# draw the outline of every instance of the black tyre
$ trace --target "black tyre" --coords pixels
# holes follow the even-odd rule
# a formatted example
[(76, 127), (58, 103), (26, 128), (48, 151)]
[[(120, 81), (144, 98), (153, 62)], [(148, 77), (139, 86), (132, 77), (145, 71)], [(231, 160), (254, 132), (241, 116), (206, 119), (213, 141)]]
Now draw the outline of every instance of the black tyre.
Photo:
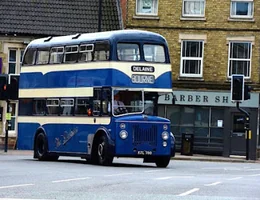
[(59, 157), (56, 155), (50, 155), (48, 152), (48, 147), (47, 140), (45, 134), (41, 133), (39, 133), (36, 138), (34, 148), (35, 157), (39, 159), (37, 160), (44, 161), (53, 161), (58, 160)]
[(171, 158), (168, 156), (160, 156), (162, 157), (157, 157), (155, 162), (157, 167), (164, 168), (166, 168), (167, 167), (169, 163)]
[(107, 166), (112, 164), (113, 160), (113, 156), (109, 155), (109, 147), (108, 140), (106, 136), (102, 135), (98, 140), (96, 151), (96, 158), (97, 164), (101, 165), (105, 165)]

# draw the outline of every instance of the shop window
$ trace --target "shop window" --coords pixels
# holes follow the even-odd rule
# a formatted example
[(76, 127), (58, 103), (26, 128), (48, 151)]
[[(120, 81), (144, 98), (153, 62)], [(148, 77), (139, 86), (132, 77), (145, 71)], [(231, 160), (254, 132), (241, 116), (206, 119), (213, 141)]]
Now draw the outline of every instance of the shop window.
[(160, 0), (136, 0), (136, 14), (139, 15), (157, 15), (158, 13), (158, 1)]
[(195, 110), (195, 119), (194, 124), (195, 126), (194, 130), (194, 134), (197, 136), (195, 137), (208, 137), (209, 135), (209, 108), (203, 107), (196, 107)]
[(204, 17), (205, 15), (205, 0), (183, 0), (183, 4), (182, 13), (183, 17)]
[(192, 107), (183, 107), (183, 109), (181, 113), (181, 119), (180, 124), (181, 122), (182, 126), (194, 126), (194, 117), (195, 109)]
[(165, 106), (161, 105), (158, 105), (158, 116), (165, 117), (165, 113), (166, 115), (165, 110)]
[(195, 122), (194, 122), (196, 127), (208, 127), (209, 125), (209, 108), (200, 107), (196, 107), (195, 110)]
[[(224, 109), (216, 108), (212, 108), (211, 111), (211, 137), (220, 138), (218, 139), (223, 139), (224, 133)], [(221, 142), (223, 141), (218, 141)]]
[(251, 65), (252, 49), (252, 43), (250, 42), (229, 42), (229, 71), (229, 77), (231, 77), (233, 73), (234, 74), (241, 74), (245, 76), (245, 78), (250, 78)]
[(173, 106), (169, 106), (168, 108), (167, 106), (167, 118), (170, 119), (172, 125), (179, 125), (180, 123), (181, 107), (175, 106), (177, 107)]

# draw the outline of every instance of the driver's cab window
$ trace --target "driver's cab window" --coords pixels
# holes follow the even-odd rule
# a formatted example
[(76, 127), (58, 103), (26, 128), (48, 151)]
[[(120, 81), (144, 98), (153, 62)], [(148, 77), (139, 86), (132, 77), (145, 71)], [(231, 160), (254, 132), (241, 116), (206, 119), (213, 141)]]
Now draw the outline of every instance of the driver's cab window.
[(148, 115), (152, 115), (157, 116), (157, 112), (158, 100), (158, 94), (155, 92), (145, 92), (144, 99), (144, 114)]
[(113, 111), (114, 115), (120, 115), (132, 113), (142, 113), (144, 108), (143, 92), (142, 91), (138, 91), (120, 90), (114, 90), (113, 93)]

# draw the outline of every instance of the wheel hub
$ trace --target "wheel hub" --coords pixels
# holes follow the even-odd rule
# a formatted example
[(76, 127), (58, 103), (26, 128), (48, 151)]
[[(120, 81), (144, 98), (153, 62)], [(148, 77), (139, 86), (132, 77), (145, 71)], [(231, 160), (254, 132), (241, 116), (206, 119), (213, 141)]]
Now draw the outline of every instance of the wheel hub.
[(104, 157), (104, 142), (102, 143), (100, 143), (98, 147), (98, 154), (101, 159), (105, 158)]

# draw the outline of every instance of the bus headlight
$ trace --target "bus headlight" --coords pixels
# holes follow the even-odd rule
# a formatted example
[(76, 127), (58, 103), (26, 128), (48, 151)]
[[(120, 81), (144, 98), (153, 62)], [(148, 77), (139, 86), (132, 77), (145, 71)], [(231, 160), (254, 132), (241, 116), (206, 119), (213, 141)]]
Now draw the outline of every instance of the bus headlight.
[(128, 132), (126, 130), (122, 130), (119, 134), (121, 139), (126, 139), (128, 136)]
[(169, 133), (166, 131), (165, 130), (162, 134), (162, 139), (164, 140), (168, 140), (169, 138)]

